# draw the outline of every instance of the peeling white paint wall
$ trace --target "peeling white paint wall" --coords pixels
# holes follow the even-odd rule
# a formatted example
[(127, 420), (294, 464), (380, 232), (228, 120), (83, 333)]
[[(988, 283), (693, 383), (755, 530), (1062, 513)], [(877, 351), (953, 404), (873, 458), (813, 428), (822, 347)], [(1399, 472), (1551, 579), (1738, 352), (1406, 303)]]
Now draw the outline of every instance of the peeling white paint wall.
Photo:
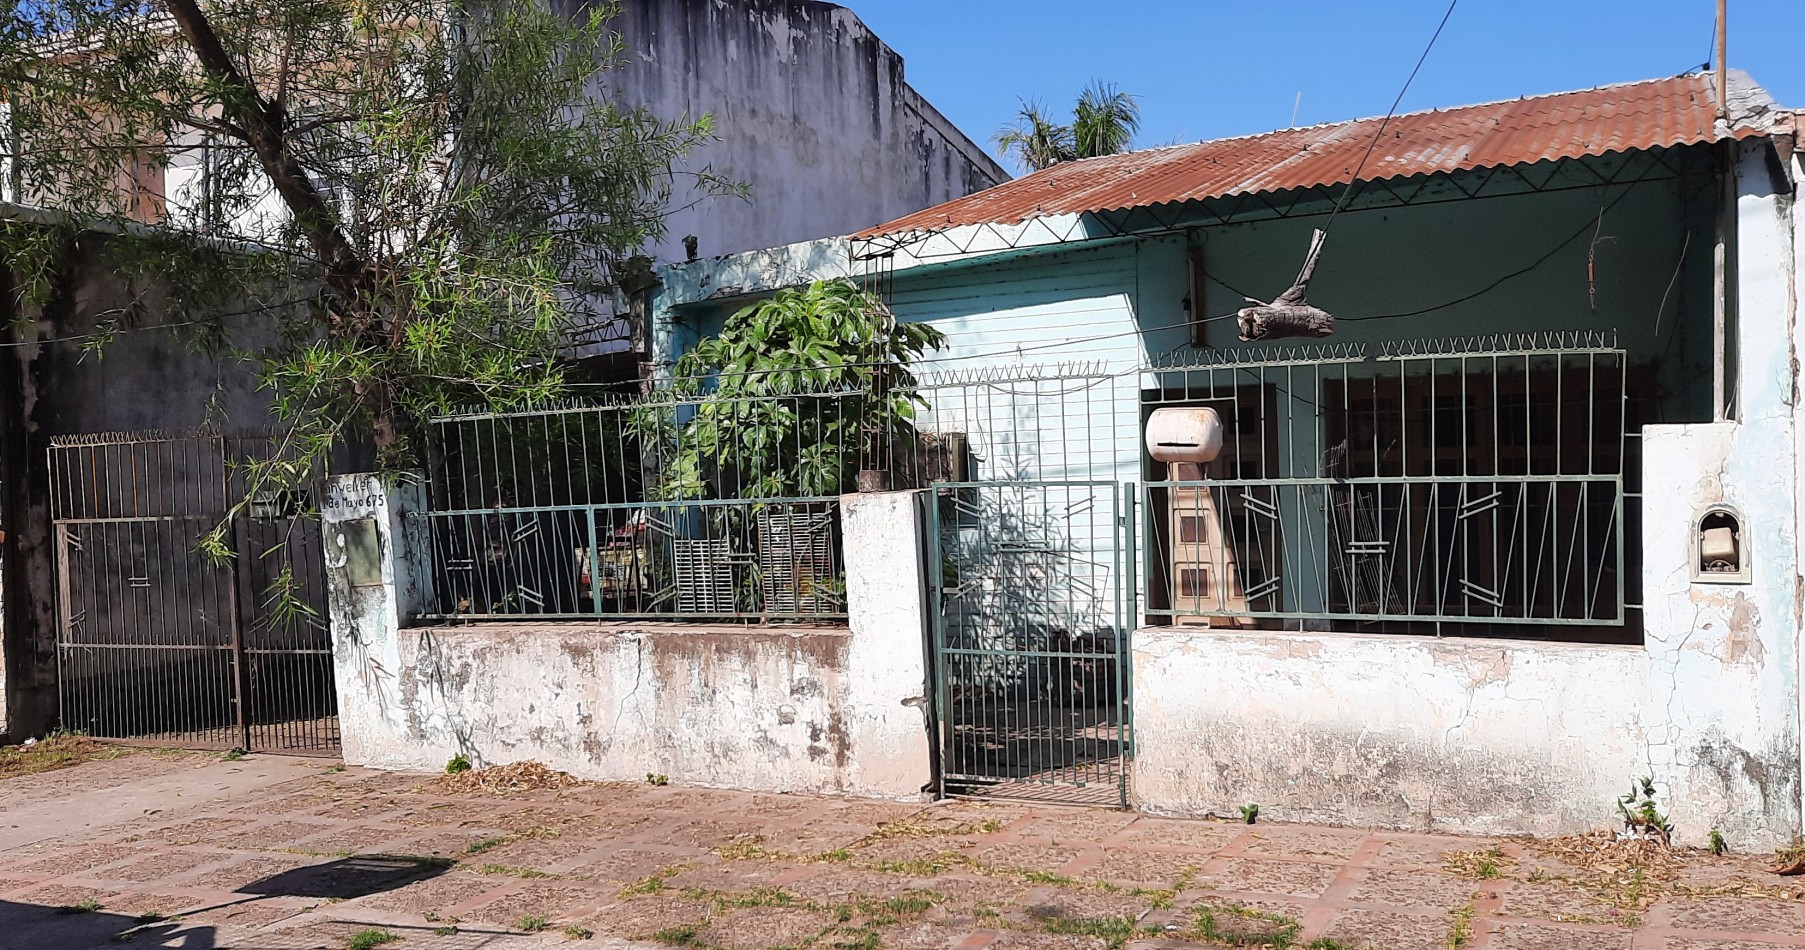
[[(846, 627), (567, 623), (400, 627), (396, 582), (407, 578), (406, 550), (381, 588), (351, 588), (341, 559), (328, 558), (334, 593), (332, 617), (345, 759), (349, 764), (434, 772), (459, 753), (482, 765), (530, 760), (593, 780), (642, 781), (649, 772), (680, 784), (902, 799), (918, 797), (931, 778), (926, 726), (922, 575), (919, 492), (849, 495), (841, 499), (850, 619)], [(353, 487), (356, 504), (326, 509), (329, 523), (367, 516), (372, 510)], [(404, 530), (409, 519), (376, 513), (389, 532)]]

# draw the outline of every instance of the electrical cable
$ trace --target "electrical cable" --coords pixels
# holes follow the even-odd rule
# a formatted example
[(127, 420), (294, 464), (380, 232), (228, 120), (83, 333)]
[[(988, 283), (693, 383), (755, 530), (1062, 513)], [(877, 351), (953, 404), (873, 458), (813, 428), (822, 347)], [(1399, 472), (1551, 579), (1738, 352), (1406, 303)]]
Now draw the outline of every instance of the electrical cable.
[[(1342, 191), (1321, 230), (1325, 239), (1336, 217), (1345, 206), (1360, 179), (1360, 174), (1419, 72), (1458, 4), (1459, 0), (1451, 0), (1438, 25), (1379, 126), (1358, 164), (1354, 168), (1348, 184)], [(1302, 283), (1305, 275), (1301, 269), (1297, 282)], [(1305, 266), (1310, 266), (1307, 259)]]

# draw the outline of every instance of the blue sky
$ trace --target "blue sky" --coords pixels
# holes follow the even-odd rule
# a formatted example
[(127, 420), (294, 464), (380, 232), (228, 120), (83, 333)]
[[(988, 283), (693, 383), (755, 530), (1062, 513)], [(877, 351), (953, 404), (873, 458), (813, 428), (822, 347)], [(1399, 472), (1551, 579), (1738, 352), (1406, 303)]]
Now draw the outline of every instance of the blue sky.
[[(1298, 125), (1385, 113), (1446, 7), (1446, 0), (1343, 0), (1339, 2), (1216, 2), (1205, 0), (841, 0), (905, 58), (908, 82), (982, 144), (1014, 113), (1019, 98), (1036, 98), (1064, 113), (1080, 88), (1092, 78), (1109, 80), (1141, 98), (1144, 124), (1136, 145), (1149, 146), (1265, 131), (1289, 125), (1299, 92)], [(1400, 110), (1442, 107), (1677, 74), (1703, 63), (1710, 53), (1715, 1), (1462, 0)], [(1799, 50), (1800, 0), (1729, 0), (1729, 64), (1747, 70), (1785, 106), (1805, 108), (1805, 62)]]

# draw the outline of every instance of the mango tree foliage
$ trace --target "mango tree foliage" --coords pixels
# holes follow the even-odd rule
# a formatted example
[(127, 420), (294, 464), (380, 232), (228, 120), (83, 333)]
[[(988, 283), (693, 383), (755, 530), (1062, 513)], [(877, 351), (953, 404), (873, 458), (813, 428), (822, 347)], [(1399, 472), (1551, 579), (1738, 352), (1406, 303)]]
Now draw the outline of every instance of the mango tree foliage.
[(664, 476), (656, 491), (667, 500), (712, 497), (770, 498), (831, 496), (854, 490), (860, 467), (882, 468), (914, 439), (913, 419), (925, 403), (915, 391), (911, 364), (946, 341), (943, 334), (927, 324), (899, 322), (879, 299), (843, 278), (785, 289), (730, 316), (718, 334), (703, 340), (675, 363), (671, 388), (677, 399), (694, 401), (687, 418), (672, 418), (664, 434)]

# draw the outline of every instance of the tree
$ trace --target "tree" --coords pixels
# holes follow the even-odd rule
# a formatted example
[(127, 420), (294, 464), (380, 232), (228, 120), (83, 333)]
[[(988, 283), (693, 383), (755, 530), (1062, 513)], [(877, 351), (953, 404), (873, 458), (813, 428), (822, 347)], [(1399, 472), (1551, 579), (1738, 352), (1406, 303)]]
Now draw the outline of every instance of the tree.
[[(418, 421), (460, 405), (505, 410), (554, 395), (563, 384), (558, 358), (572, 328), (607, 317), (636, 252), (662, 234), (664, 206), (680, 159), (711, 135), (708, 118), (668, 121), (618, 103), (601, 86), (621, 63), (622, 43), (609, 25), (618, 8), (606, 3), (572, 19), (535, 0), (175, 0), (40, 0), (14, 5), (0, 24), (0, 70), (12, 143), (7, 159), (20, 199), (60, 212), (53, 224), (0, 226), (0, 249), (21, 279), (23, 304), (44, 302), (77, 233), (105, 232), (108, 265), (137, 282), (167, 284), (167, 323), (199, 327), (198, 341), (220, 347), (219, 318), (248, 307), (265, 318), (275, 342), (248, 353), (280, 419), (294, 427), (286, 468), (321, 457), (348, 437), (371, 442), (386, 465), (407, 459)], [(203, 161), (205, 188), (146, 197), (140, 180)], [(703, 170), (704, 191), (734, 187)]]
[(1062, 162), (1121, 153), (1129, 150), (1140, 125), (1140, 109), (1137, 97), (1097, 80), (1080, 92), (1070, 124), (1060, 124), (1048, 116), (1039, 103), (1023, 101), (1014, 122), (998, 131), (992, 140), (1000, 156), (1007, 158), (1013, 155), (1024, 170), (1037, 171)]
[(697, 401), (693, 414), (663, 438), (668, 459), (657, 495), (669, 500), (735, 495), (746, 498), (829, 496), (853, 490), (859, 468), (871, 460), (882, 460), (913, 441), (913, 419), (924, 402), (913, 390), (912, 362), (945, 343), (944, 335), (928, 324), (898, 322), (884, 304), (849, 280), (838, 279), (783, 290), (732, 315), (718, 334), (702, 341), (676, 362), (671, 389), (676, 396)]

